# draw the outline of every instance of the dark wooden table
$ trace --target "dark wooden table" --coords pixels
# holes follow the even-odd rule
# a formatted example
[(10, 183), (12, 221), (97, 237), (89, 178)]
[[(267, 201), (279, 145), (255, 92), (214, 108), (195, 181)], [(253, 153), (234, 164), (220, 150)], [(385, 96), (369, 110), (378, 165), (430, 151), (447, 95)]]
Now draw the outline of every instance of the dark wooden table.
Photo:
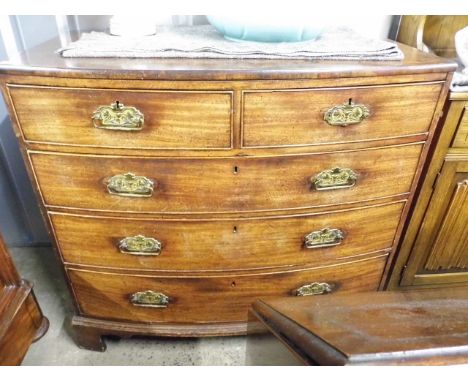
[[(374, 292), (349, 295), (327, 295), (304, 297), (293, 297), (259, 300), (254, 303), (250, 311), (251, 319), (249, 336), (247, 346), (247, 364), (252, 365), (440, 365), (468, 363), (468, 287), (463, 287), (454, 288), (396, 292)], [(263, 328), (263, 333), (257, 332)]]
[(49, 325), (49, 321), (43, 314), (38, 304), (30, 282), (21, 278), (16, 269), (0, 233), (0, 366), (9, 366), (20, 365), (31, 343), (37, 341), (47, 332)]

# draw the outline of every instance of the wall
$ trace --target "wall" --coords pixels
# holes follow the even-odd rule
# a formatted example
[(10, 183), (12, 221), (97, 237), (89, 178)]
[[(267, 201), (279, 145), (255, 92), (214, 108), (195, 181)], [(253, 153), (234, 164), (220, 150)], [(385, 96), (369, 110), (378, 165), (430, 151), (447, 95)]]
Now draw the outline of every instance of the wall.
[[(37, 199), (31, 187), (19, 149), (3, 99), (0, 96), (0, 231), (9, 246), (46, 245), (50, 243), (38, 206)], [(5, 60), (25, 50), (38, 45), (52, 38), (60, 36), (62, 40), (66, 41), (78, 36), (78, 31), (106, 29), (110, 16), (25, 16), (0, 16), (0, 60)]]
[[(29, 181), (12, 128), (3, 99), (0, 97), (0, 230), (9, 246), (46, 245), (49, 241), (37, 204), (37, 200)], [(63, 44), (76, 39), (81, 32), (93, 30), (106, 30), (111, 16), (27, 16), (0, 16), (0, 60), (7, 60), (18, 53), (58, 36)], [(399, 17), (383, 16), (377, 16), (369, 22), (356, 24), (356, 27), (377, 36), (384, 38), (391, 32), (390, 37), (395, 36)], [(157, 17), (158, 24), (186, 25), (207, 23), (206, 17), (202, 15), (195, 16), (185, 15), (161, 15)]]

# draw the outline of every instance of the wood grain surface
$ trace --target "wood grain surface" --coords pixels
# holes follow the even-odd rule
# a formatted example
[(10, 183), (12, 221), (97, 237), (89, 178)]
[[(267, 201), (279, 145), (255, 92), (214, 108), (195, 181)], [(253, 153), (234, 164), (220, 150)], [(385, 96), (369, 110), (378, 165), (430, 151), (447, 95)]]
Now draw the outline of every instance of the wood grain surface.
[[(144, 158), (64, 155), (48, 153), (30, 153), (31, 162), (44, 200), (45, 205), (99, 211), (177, 213), (206, 213), (239, 212), (290, 209), (349, 203), (401, 194), (409, 192), (419, 160), (422, 144), (415, 144), (351, 152), (339, 152), (316, 155), (306, 155), (260, 158), (198, 159), (148, 159)], [(144, 199), (108, 194), (106, 183), (111, 176), (129, 173), (147, 177), (157, 183), (152, 196)], [(310, 179), (322, 171), (337, 167), (350, 168), (358, 174), (356, 185), (352, 188), (319, 191), (312, 189)]]
[(457, 130), (453, 139), (452, 147), (457, 148), (463, 148), (468, 149), (468, 111), (467, 113), (468, 105), (468, 101), (463, 105), (464, 107), (460, 116), (460, 121), (458, 125)]
[(278, 338), (297, 356), (307, 364), (330, 365), (435, 365), (465, 364), (468, 353), (466, 323), (468, 319), (468, 288), (460, 288), (417, 291), (391, 292), (372, 292), (347, 295), (332, 295), (307, 297), (303, 299), (283, 298), (262, 299), (254, 304), (252, 311), (269, 331)]
[(428, 285), (433, 284), (440, 285), (444, 283), (468, 281), (468, 196), (468, 156), (463, 160), (446, 160), (442, 170), (430, 204), (425, 215), (420, 234), (415, 241), (409, 266), (405, 271), (401, 281), (403, 285)]
[(453, 61), (440, 58), (434, 55), (421, 52), (414, 48), (402, 44), (398, 45), (404, 54), (404, 60), (384, 61), (290, 60), (270, 60), (248, 59), (239, 60), (227, 59), (162, 59), (158, 58), (139, 60), (121, 58), (117, 59), (101, 58), (64, 58), (54, 52), (62, 46), (58, 38), (28, 50), (0, 66), (0, 73), (56, 77), (81, 78), (93, 79), (100, 78), (118, 79), (189, 80), (287, 79), (362, 77), (372, 77), (380, 75), (391, 76), (424, 73), (444, 73), (455, 70), (456, 65)]
[[(268, 269), (280, 266), (319, 265), (346, 259), (357, 255), (390, 249), (393, 244), (396, 228), (399, 222), (404, 203), (400, 202), (375, 207), (355, 209), (323, 214), (263, 219), (211, 220), (167, 220), (120, 218), (110, 218), (50, 213), (51, 218), (60, 251), (66, 263), (115, 268), (147, 270), (168, 270), (188, 272), (192, 271)], [(154, 238), (161, 242), (162, 248), (160, 255), (132, 255), (121, 253), (119, 249), (119, 240), (137, 235)], [(304, 243), (306, 235), (324, 228), (338, 228), (346, 236), (338, 246), (318, 248), (306, 248)], [(369, 222), (379, 222), (379, 224), (369, 224)]]
[[(148, 149), (153, 148), (176, 149), (225, 149), (231, 147), (231, 126), (232, 94), (228, 92), (176, 91), (128, 91), (104, 89), (66, 88), (10, 85), (8, 89), (18, 121), (26, 141), (81, 146)], [(109, 106), (117, 101), (126, 106), (136, 107), (144, 116), (144, 123), (141, 131), (115, 131), (95, 128), (92, 119), (93, 113), (101, 106)]]
[[(454, 63), (401, 45), (405, 60), (386, 62), (352, 62), (296, 60), (190, 60), (64, 59), (54, 54), (54, 41), (0, 66), (0, 82), (28, 170), (39, 197), (78, 311), (74, 321), (79, 346), (103, 351), (102, 335), (156, 335), (197, 336), (245, 333), (248, 307), (257, 297), (287, 295), (302, 284), (318, 281), (335, 282), (338, 293), (381, 289), (393, 267), (393, 257), (411, 208), (439, 122)], [(138, 108), (145, 116), (145, 125), (140, 132), (101, 131), (92, 126), (91, 116), (96, 107), (117, 101)], [(368, 105), (372, 115), (360, 124), (339, 128), (323, 124), (323, 113), (334, 104), (351, 101)], [(133, 198), (108, 193), (107, 182), (113, 176), (130, 172), (151, 179), (156, 186), (151, 198)], [(154, 237), (162, 242), (162, 253), (155, 258), (118, 253), (116, 246), (121, 237), (142, 234)], [(354, 187), (320, 191), (313, 189), (311, 180), (320, 172), (338, 167), (351, 169), (358, 175)], [(303, 249), (304, 235), (316, 229), (342, 227), (346, 237), (339, 246), (314, 250)], [(170, 295), (169, 308), (155, 309), (134, 306), (128, 301), (131, 294), (148, 288)]]
[(467, 108), (468, 93), (450, 93), (450, 101), (447, 107), (447, 115), (431, 162), (414, 211), (413, 217), (403, 238), (396, 267), (390, 281), (391, 288), (451, 287), (468, 283), (468, 252), (466, 227), (468, 220), (468, 205), (466, 199), (466, 183), (468, 179), (468, 145), (466, 141)]
[(20, 365), (29, 348), (32, 343), (40, 338), (46, 333), (49, 324), (47, 318), (44, 317), (35, 297), (32, 288), (32, 284), (25, 280), (21, 279), (15, 267), (11, 257), (1, 235), (0, 236), (0, 366), (13, 366)]
[[(442, 87), (440, 83), (415, 85), (363, 87), (313, 89), (243, 92), (243, 145), (247, 147), (254, 146), (277, 146), (312, 145), (380, 139), (427, 132), (431, 122), (436, 102)], [(325, 112), (336, 105), (348, 104), (350, 102), (364, 105), (370, 110), (370, 116), (359, 123), (346, 126), (331, 126), (324, 119)]]
[[(233, 276), (225, 275), (214, 277), (188, 277), (182, 276), (174, 277), (134, 276), (115, 273), (103, 273), (73, 269), (68, 270), (82, 314), (91, 317), (142, 322), (191, 323), (204, 323), (246, 321), (248, 308), (255, 299), (262, 296), (287, 296), (303, 285), (315, 282), (326, 282), (334, 284), (336, 293), (377, 290), (386, 257), (384, 255), (364, 260), (338, 264), (300, 271), (263, 274), (237, 275)], [(154, 308), (135, 306), (128, 300), (133, 293), (148, 290), (163, 293), (169, 297), (169, 304), (167, 308)]]

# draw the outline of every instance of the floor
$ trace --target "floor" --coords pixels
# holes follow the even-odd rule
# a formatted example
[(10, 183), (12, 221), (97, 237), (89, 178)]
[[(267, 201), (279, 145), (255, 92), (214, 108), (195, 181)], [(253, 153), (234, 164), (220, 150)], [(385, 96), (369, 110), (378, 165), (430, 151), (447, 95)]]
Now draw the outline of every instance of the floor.
[(106, 339), (107, 351), (102, 353), (81, 349), (76, 346), (68, 333), (68, 327), (67, 322), (73, 311), (68, 291), (57, 260), (51, 248), (46, 247), (12, 248), (11, 253), (19, 272), (22, 277), (34, 283), (34, 289), (41, 308), (50, 321), (50, 327), (46, 335), (39, 341), (32, 345), (22, 364), (24, 365), (152, 365), (156, 366), (169, 365), (243, 365), (245, 361), (246, 337), (233, 337), (198, 339), (140, 338), (122, 339)]

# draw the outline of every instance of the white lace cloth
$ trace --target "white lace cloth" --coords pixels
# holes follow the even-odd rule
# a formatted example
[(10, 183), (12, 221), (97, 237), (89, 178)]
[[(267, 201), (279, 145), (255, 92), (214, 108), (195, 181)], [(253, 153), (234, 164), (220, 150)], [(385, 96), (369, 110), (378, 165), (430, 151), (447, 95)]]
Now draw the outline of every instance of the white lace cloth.
[(451, 91), (456, 92), (468, 92), (468, 68), (465, 68), (463, 71), (459, 72), (460, 71), (455, 72), (452, 81), (450, 88)]
[(210, 25), (201, 25), (184, 27), (160, 27), (154, 36), (149, 36), (133, 38), (114, 36), (100, 32), (84, 33), (80, 39), (57, 51), (64, 57), (114, 57), (137, 58), (247, 58), (280, 59), (373, 60), (401, 60), (405, 56), (394, 42), (372, 39), (358, 35), (350, 30), (337, 30), (324, 33), (319, 39), (312, 41), (284, 43), (235, 42), (226, 39)]

